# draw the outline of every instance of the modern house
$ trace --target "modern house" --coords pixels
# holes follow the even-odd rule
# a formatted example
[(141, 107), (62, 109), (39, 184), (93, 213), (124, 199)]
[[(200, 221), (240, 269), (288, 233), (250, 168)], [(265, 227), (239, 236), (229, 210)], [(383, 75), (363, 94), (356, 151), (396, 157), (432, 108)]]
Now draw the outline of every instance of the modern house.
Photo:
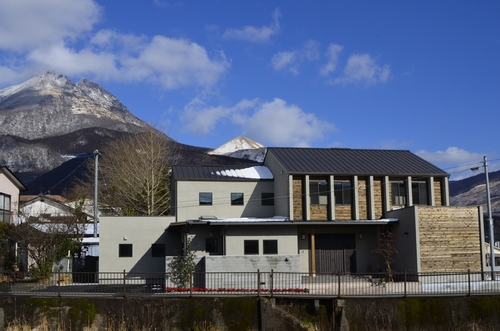
[[(424, 272), (483, 270), (487, 267), (483, 252), (482, 210), (474, 207), (449, 207), (448, 174), (409, 151), (324, 148), (268, 148), (264, 162), (258, 166), (197, 166), (179, 165), (172, 168), (172, 216), (154, 220), (125, 218), (101, 218), (101, 243), (103, 252), (108, 252), (110, 256), (101, 256), (100, 264), (112, 267), (120, 263), (120, 270), (132, 270), (139, 262), (150, 267), (158, 244), (164, 244), (166, 257), (177, 254), (189, 244), (199, 258), (198, 268), (202, 271), (285, 271), (315, 274), (326, 273), (359, 273), (376, 272), (385, 268), (375, 251), (387, 230), (392, 233), (397, 251), (393, 267), (395, 271)], [(136, 256), (135, 245), (142, 247)], [(166, 266), (159, 261), (159, 270)]]

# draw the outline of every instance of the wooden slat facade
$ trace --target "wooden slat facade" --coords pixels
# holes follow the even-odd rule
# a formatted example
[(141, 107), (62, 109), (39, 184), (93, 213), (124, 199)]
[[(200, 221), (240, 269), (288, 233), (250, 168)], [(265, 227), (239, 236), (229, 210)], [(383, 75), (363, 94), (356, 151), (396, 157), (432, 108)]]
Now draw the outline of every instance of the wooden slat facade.
[(481, 250), (477, 208), (473, 207), (431, 207), (419, 206), (418, 211), (418, 221), (420, 236), (420, 254), (421, 272), (446, 272), (474, 270), (481, 270)]

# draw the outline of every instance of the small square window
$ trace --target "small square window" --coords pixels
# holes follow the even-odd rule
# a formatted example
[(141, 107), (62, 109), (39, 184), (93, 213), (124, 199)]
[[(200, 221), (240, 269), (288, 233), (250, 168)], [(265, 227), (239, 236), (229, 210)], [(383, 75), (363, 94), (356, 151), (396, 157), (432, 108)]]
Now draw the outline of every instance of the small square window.
[(258, 255), (259, 253), (259, 241), (257, 240), (244, 240), (244, 254), (247, 255)]
[(199, 205), (212, 205), (212, 193), (204, 192), (200, 193), (199, 194)]
[(205, 251), (208, 253), (218, 253), (218, 242), (217, 238), (206, 238), (205, 241)]
[(119, 244), (119, 257), (132, 257), (132, 246), (133, 248), (132, 244)]
[(278, 241), (276, 240), (263, 240), (263, 254), (278, 254)]
[(165, 257), (165, 244), (152, 244), (151, 248), (152, 256), (153, 257)]
[(274, 206), (274, 193), (262, 193), (261, 197), (262, 205), (263, 206)]
[(244, 194), (242, 193), (231, 193), (231, 205), (243, 205), (244, 203)]

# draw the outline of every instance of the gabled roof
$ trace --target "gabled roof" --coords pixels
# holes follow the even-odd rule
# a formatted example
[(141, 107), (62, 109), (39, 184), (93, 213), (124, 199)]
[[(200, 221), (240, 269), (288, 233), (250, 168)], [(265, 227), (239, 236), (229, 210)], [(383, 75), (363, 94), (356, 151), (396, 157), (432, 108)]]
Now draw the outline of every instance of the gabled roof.
[(290, 174), (311, 174), (354, 175), (384, 175), (417, 176), (427, 176), (444, 177), (450, 175), (444, 171), (407, 150), (380, 150), (358, 149), (336, 148), (274, 148), (270, 147), (267, 152), (265, 163), (269, 155), (273, 155), (285, 170)]
[(267, 167), (263, 166), (250, 166), (246, 165), (238, 166), (199, 166), (177, 165), (172, 167), (173, 177), (177, 180), (252, 180), (273, 179), (273, 175)]
[(6, 167), (5, 166), (1, 166), (0, 169), (0, 173), (3, 173), (13, 184), (17, 186), (20, 191), (26, 191), (27, 189), (23, 183)]

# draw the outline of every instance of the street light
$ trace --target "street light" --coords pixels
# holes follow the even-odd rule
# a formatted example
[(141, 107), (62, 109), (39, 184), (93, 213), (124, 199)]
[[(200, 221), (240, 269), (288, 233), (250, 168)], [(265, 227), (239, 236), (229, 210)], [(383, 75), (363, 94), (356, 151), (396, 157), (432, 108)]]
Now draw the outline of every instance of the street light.
[[(490, 248), (490, 255), (491, 277), (491, 281), (495, 280), (495, 268), (494, 241), (495, 243), (494, 234), (494, 228), (493, 223), (491, 206), (490, 189), (489, 183), (488, 168), (487, 158), (485, 155), (483, 163), (485, 174), (486, 182), (487, 204), (488, 216), (489, 226)], [(480, 167), (471, 168), (472, 171), (478, 170)]]

